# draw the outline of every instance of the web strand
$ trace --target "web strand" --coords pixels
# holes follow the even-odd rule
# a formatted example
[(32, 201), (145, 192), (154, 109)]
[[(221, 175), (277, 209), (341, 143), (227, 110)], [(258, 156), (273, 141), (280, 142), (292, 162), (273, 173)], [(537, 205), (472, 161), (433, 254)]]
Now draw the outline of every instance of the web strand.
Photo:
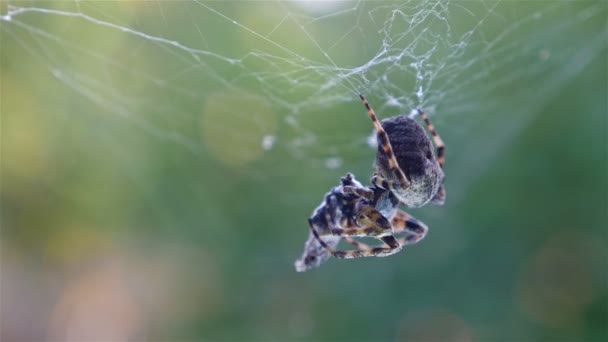
[[(606, 15), (606, 5), (593, 3), (577, 4), (562, 2), (543, 4), (528, 3), (523, 10), (506, 1), (457, 2), (425, 1), (408, 3), (351, 1), (320, 11), (306, 7), (316, 4), (293, 2), (274, 6), (270, 3), (224, 3), (196, 0), (191, 2), (157, 2), (146, 9), (157, 22), (143, 16), (129, 14), (119, 6), (103, 6), (92, 3), (44, 3), (25, 7), (19, 2), (10, 2), (0, 19), (3, 41), (34, 59), (59, 83), (97, 108), (96, 113), (109, 113), (158, 139), (182, 146), (200, 156), (204, 143), (188, 126), (200, 113), (184, 110), (201, 106), (201, 101), (218, 92), (245, 92), (261, 99), (275, 112), (279, 132), (261, 134), (259, 143), (267, 151), (280, 148), (290, 151), (290, 156), (316, 163), (321, 167), (340, 168), (343, 156), (366, 146), (366, 133), (355, 139), (346, 130), (326, 137), (308, 118), (321, 110), (331, 115), (357, 106), (356, 94), (363, 93), (373, 103), (381, 118), (423, 108), (439, 124), (463, 113), (496, 110), (506, 89), (513, 84), (526, 84), (514, 93), (514, 103), (530, 101), (530, 92), (551, 94), (575, 75), (560, 68), (560, 64), (575, 58), (585, 61), (602, 52), (606, 44), (587, 33), (582, 25)], [(94, 43), (96, 37), (128, 46), (129, 56), (118, 56), (111, 50)], [(275, 126), (254, 115), (251, 122), (261, 131)], [(261, 6), (268, 23), (249, 19)], [(561, 44), (558, 38), (573, 32), (580, 38)], [(91, 31), (92, 39), (68, 33), (79, 30)], [(119, 75), (129, 75), (130, 84), (113, 81)], [(548, 75), (552, 75), (551, 85), (540, 80)], [(502, 105), (502, 116), (513, 111)], [(354, 115), (337, 119), (352, 122)], [(358, 115), (362, 124), (351, 127), (364, 127), (366, 121)], [(149, 93), (168, 95), (150, 98)]]

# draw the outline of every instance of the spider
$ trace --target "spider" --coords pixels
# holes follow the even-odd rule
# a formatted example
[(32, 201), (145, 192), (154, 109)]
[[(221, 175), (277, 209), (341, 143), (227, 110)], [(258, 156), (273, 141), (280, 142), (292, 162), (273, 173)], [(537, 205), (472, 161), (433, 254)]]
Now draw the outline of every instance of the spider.
[[(390, 223), (380, 212), (398, 205), (398, 201), (391, 192), (377, 187), (373, 188), (365, 187), (348, 172), (341, 180), (340, 185), (332, 188), (324, 197), (323, 201), (314, 211), (308, 221), (311, 230), (302, 255), (295, 263), (295, 267), (298, 272), (303, 272), (319, 266), (330, 258), (332, 254), (340, 258), (340, 252), (332, 251), (344, 236), (345, 241), (360, 250), (372, 250), (374, 249), (345, 235), (340, 233), (340, 229), (362, 229), (357, 227), (368, 220), (367, 215), (378, 221), (385, 227), (391, 227), (394, 234), (403, 233), (407, 234), (397, 241), (385, 231), (381, 231), (377, 234), (369, 228), (363, 230), (363, 236), (376, 236), (391, 246), (416, 243), (426, 235), (427, 227), (416, 219), (401, 211), (394, 213)], [(376, 196), (375, 208), (362, 193), (375, 192)], [(389, 255), (386, 251), (382, 252), (379, 256)], [(324, 235), (324, 240), (319, 240), (319, 234)], [(390, 255), (398, 250), (392, 250)]]
[[(355, 212), (355, 205), (359, 198), (356, 194), (347, 193), (343, 191), (344, 187), (364, 188), (362, 184), (356, 180), (352, 174), (348, 173), (342, 178), (339, 186), (334, 187), (324, 196), (324, 200), (314, 211), (308, 220), (311, 227), (314, 226), (317, 231), (326, 236), (324, 243), (334, 248), (337, 246), (342, 237), (330, 235), (332, 227), (341, 226), (352, 226)], [(331, 257), (330, 252), (318, 242), (311, 231), (308, 239), (305, 244), (304, 252), (301, 258), (296, 261), (295, 267), (298, 272), (302, 272), (312, 268), (317, 267)]]
[[(425, 113), (420, 110), (416, 111), (425, 122), (437, 148), (437, 158), (433, 152), (432, 144), (421, 125), (404, 115), (389, 118), (379, 122), (373, 110), (364, 97), (359, 95), (371, 118), (379, 142), (374, 173), (370, 187), (363, 187), (350, 173), (341, 179), (341, 185), (333, 188), (325, 196), (324, 202), (316, 208), (309, 220), (310, 233), (303, 256), (296, 263), (296, 269), (301, 272), (318, 266), (332, 255), (337, 258), (380, 257), (392, 255), (400, 251), (404, 245), (413, 244), (424, 238), (428, 229), (425, 224), (399, 209), (400, 205), (413, 208), (422, 206), (430, 202), (439, 205), (444, 203), (445, 197), (443, 165), (445, 157), (444, 144)], [(372, 237), (384, 242), (382, 247), (372, 247), (351, 238), (353, 237)], [(344, 251), (335, 249), (342, 237), (357, 249)], [(405, 233), (404, 237), (396, 238), (394, 234)]]

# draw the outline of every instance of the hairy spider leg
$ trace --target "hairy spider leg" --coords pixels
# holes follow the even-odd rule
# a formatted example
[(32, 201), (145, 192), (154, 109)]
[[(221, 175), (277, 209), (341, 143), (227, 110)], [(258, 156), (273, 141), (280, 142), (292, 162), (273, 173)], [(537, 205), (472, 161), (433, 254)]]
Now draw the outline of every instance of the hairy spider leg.
[[(425, 237), (428, 231), (428, 227), (422, 222), (402, 210), (399, 210), (391, 221), (392, 229), (394, 234), (398, 234), (405, 233), (405, 236), (397, 239), (400, 245), (404, 246), (417, 243)], [(343, 236), (346, 242), (361, 250), (370, 250), (374, 248), (348, 236)]]
[(344, 240), (348, 243), (352, 245), (356, 248), (360, 250), (369, 251), (371, 251), (374, 247), (369, 246), (369, 245), (362, 242), (356, 240), (348, 236), (344, 236)]
[[(330, 221), (330, 214), (326, 213), (326, 219), (330, 228), (330, 232), (323, 234), (323, 236), (329, 235), (345, 237), (353, 236), (368, 237), (374, 237), (384, 242), (387, 247), (368, 247), (367, 245), (357, 242), (361, 248), (357, 250), (341, 251), (337, 250), (330, 246), (324, 241), (314, 225), (309, 218), (309, 226), (312, 233), (321, 246), (328, 250), (334, 257), (346, 259), (362, 257), (368, 257), (375, 256), (380, 257), (392, 255), (400, 251), (402, 247), (399, 242), (392, 234), (392, 230), (389, 221), (370, 205), (366, 205), (359, 210), (363, 213), (361, 216), (367, 226), (363, 228), (355, 227), (353, 222), (349, 220), (349, 225), (344, 228), (336, 227), (334, 223)], [(331, 201), (326, 204), (331, 207)], [(351, 244), (352, 239), (346, 240)]]
[(446, 195), (445, 186), (443, 183), (439, 188), (437, 193), (435, 195), (431, 201), (431, 203), (435, 204), (436, 205), (442, 205), (444, 204)]
[[(433, 138), (435, 145), (437, 149), (437, 161), (442, 169), (445, 159), (445, 145), (443, 141), (439, 135), (436, 131), (429, 118), (422, 110), (418, 109), (417, 111), (418, 113), (424, 121), (427, 127)], [(442, 205), (445, 201), (446, 194), (444, 185), (442, 184), (439, 189), (437, 193), (432, 200), (432, 203), (438, 205)]]
[(344, 176), (340, 178), (342, 186), (350, 186), (354, 185), (354, 175), (350, 174), (352, 173), (348, 173)]
[[(350, 250), (346, 251), (336, 250), (323, 241), (321, 237), (313, 225), (311, 220), (309, 218), (309, 226), (312, 233), (319, 243), (331, 253), (334, 257), (342, 259), (349, 259), (363, 257), (380, 257), (389, 256), (398, 252), (402, 249), (402, 247), (394, 236), (385, 236), (379, 239), (389, 246), (387, 247), (375, 247), (367, 249)], [(368, 245), (360, 244), (366, 246)]]
[(378, 172), (374, 172), (373, 176), (370, 181), (371, 182), (373, 186), (383, 189), (388, 190), (394, 190), (399, 187), (394, 181), (391, 181), (386, 179), (378, 174)]
[(380, 237), (390, 235), (392, 235), (392, 231), (390, 223), (385, 217), (372, 206), (367, 204), (362, 206), (357, 210), (361, 213), (357, 215), (357, 219), (362, 227), (358, 227), (351, 225), (343, 228), (336, 225), (334, 215), (336, 206), (334, 204), (331, 200), (326, 200), (327, 209), (325, 213), (325, 219), (330, 231), (323, 235), (368, 237)]
[(371, 247), (368, 249), (362, 249), (342, 251), (335, 251), (334, 257), (342, 259), (351, 259), (365, 257), (384, 257), (392, 255), (397, 253), (401, 251), (402, 247), (394, 236), (386, 236), (379, 239), (388, 247)]
[[(371, 119), (377, 134), (378, 140), (382, 147), (384, 152), (387, 156), (389, 164), (389, 168), (400, 184), (399, 187), (407, 188), (410, 184), (410, 182), (399, 166), (395, 156), (387, 134), (380, 123), (371, 107), (363, 95), (359, 95), (368, 112), (370, 119)], [(373, 184), (379, 187), (383, 185), (392, 190), (395, 186), (393, 181), (383, 179), (380, 175), (376, 175), (373, 179), (377, 182)]]
[(437, 149), (437, 160), (441, 167), (443, 168), (445, 157), (445, 146), (443, 141), (436, 131), (430, 120), (426, 114), (422, 110), (418, 109), (417, 111), (418, 113), (424, 121), (428, 129), (432, 136)]
[[(359, 236), (377, 236), (392, 235), (392, 228), (389, 220), (383, 215), (372, 205), (365, 201), (359, 201), (356, 205), (355, 225), (364, 227), (365, 234)], [(346, 235), (354, 235), (350, 234), (346, 233)]]
[(399, 243), (402, 245), (409, 245), (417, 243), (425, 237), (428, 231), (428, 227), (422, 222), (405, 212), (399, 209), (396, 214), (391, 221), (393, 229), (394, 234), (405, 233), (407, 234), (403, 237), (398, 239)]
[(345, 185), (347, 186), (342, 186), (342, 193), (347, 194), (353, 194), (359, 197), (365, 198), (366, 199), (370, 199), (372, 198), (374, 193), (371, 189), (367, 188), (362, 188), (357, 186)]
[(370, 250), (373, 248), (366, 244), (356, 240), (348, 236), (345, 236), (344, 239), (346, 242), (352, 245), (356, 248), (360, 250)]

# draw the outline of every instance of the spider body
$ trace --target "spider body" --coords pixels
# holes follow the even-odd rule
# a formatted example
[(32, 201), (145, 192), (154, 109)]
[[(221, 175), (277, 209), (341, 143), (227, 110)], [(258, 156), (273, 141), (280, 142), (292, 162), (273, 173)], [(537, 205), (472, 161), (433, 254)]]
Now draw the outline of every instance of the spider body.
[[(375, 237), (384, 240), (395, 248), (383, 250), (380, 256), (385, 256), (395, 253), (400, 250), (400, 245), (393, 236), (391, 220), (398, 221), (404, 217), (397, 218), (399, 201), (393, 193), (387, 190), (376, 187), (365, 187), (352, 176), (349, 172), (341, 180), (341, 184), (332, 188), (324, 197), (323, 201), (313, 212), (308, 221), (311, 228), (311, 232), (304, 248), (304, 253), (295, 263), (295, 268), (299, 273), (317, 267), (330, 258), (332, 254), (330, 251), (336, 248), (345, 232), (352, 236), (364, 236)], [(356, 247), (371, 250), (372, 248), (346, 236), (345, 240)], [(419, 237), (426, 233), (426, 228), (421, 226), (415, 234)], [(322, 240), (318, 240), (315, 234), (324, 236)], [(343, 258), (352, 258), (357, 256), (344, 255)]]
[[(320, 234), (329, 235), (324, 239), (325, 243), (333, 248), (337, 246), (341, 239), (341, 236), (331, 236), (332, 227), (346, 226), (353, 225), (352, 220), (355, 214), (355, 206), (359, 196), (352, 194), (345, 194), (342, 190), (344, 186), (348, 186), (363, 187), (361, 183), (356, 180), (352, 174), (348, 174), (341, 178), (341, 184), (332, 188), (324, 197), (323, 201), (313, 212), (309, 219), (309, 225), (313, 226)], [(295, 263), (296, 271), (302, 272), (312, 268), (317, 267), (331, 257), (330, 252), (316, 240), (312, 232), (305, 244), (304, 252), (301, 257)]]
[[(403, 115), (391, 117), (380, 122), (388, 137), (398, 164), (410, 183), (409, 187), (396, 187), (393, 192), (400, 202), (409, 207), (422, 207), (434, 198), (443, 182), (444, 174), (442, 169), (435, 157), (432, 144), (423, 127), (413, 119)], [(376, 173), (390, 181), (398, 181), (391, 173), (388, 159), (383, 146), (379, 144), (376, 160)]]
[[(401, 204), (408, 207), (419, 207), (428, 203), (443, 204), (445, 197), (443, 181), (444, 144), (425, 113), (418, 111), (432, 136), (437, 149), (437, 157), (433, 154), (432, 144), (422, 127), (414, 120), (405, 116), (399, 116), (387, 119), (380, 122), (364, 97), (360, 95), (374, 126), (379, 143), (375, 167), (376, 171), (371, 180), (372, 186), (365, 187), (355, 180), (351, 173), (341, 179), (341, 185), (333, 188), (326, 194), (323, 202), (315, 210), (309, 220), (310, 233), (302, 256), (295, 264), (297, 271), (301, 272), (320, 265), (332, 255), (337, 258), (380, 257), (392, 255), (400, 251), (403, 246), (416, 243), (425, 237), (428, 227), (399, 208)], [(353, 239), (352, 237), (369, 237), (379, 239), (384, 245), (372, 247)], [(357, 248), (355, 250), (335, 250), (341, 238)], [(395, 237), (403, 233), (403, 237)]]

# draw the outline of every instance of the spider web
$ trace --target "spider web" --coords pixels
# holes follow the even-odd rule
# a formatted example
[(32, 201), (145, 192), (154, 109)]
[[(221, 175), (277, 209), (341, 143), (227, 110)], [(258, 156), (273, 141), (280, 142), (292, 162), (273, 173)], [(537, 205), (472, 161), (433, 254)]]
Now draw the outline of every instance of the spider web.
[[(364, 93), (381, 118), (423, 108), (440, 127), (450, 126), (453, 139), (464, 140), (487, 115), (496, 115), (505, 119), (498, 131), (486, 133), (494, 138), (484, 149), (489, 156), (512, 138), (557, 91), (605, 49), (605, 4), (597, 2), (425, 1), (400, 2), (374, 1), (209, 2), (197, 1), (120, 2), (80, 1), (40, 2), (7, 1), (1, 5), (2, 47), (5, 55), (16, 50), (30, 65), (17, 70), (35, 70), (36, 79), (7, 79), (9, 88), (12, 82), (36, 82), (49, 77), (48, 84), (61, 86), (47, 94), (36, 88), (34, 96), (42, 98), (52, 110), (57, 98), (74, 102), (71, 118), (86, 114), (100, 122), (114, 117), (122, 126), (104, 130), (127, 130), (132, 134), (142, 133), (164, 144), (186, 149), (199, 158), (209, 153), (228, 165), (243, 165), (278, 150), (287, 158), (299, 159), (315, 167), (335, 169), (360, 157), (356, 152), (374, 142), (367, 138), (372, 129), (356, 96)], [(602, 21), (601, 32), (585, 23)]]
[[(17, 313), (4, 324), (29, 340), (53, 339), (44, 332), (49, 321), (60, 334), (88, 327), (111, 331), (130, 324), (138, 328), (137, 316), (152, 330), (176, 329), (175, 336), (183, 336), (183, 325), (197, 313), (196, 329), (209, 329), (209, 339), (276, 339), (275, 330), (288, 319), (289, 338), (309, 338), (323, 318), (343, 314), (326, 310), (338, 298), (366, 298), (355, 312), (373, 313), (386, 306), (393, 320), (375, 319), (383, 335), (398, 323), (403, 332), (419, 325), (419, 311), (411, 311), (403, 321), (390, 291), (384, 299), (369, 297), (365, 286), (344, 292), (289, 278), (308, 232), (305, 218), (346, 171), (353, 172), (361, 182), (368, 185), (374, 153), (371, 123), (357, 95), (364, 94), (381, 119), (423, 108), (445, 141), (448, 206), (416, 216), (431, 225), (430, 215), (446, 215), (431, 228), (443, 234), (407, 264), (416, 272), (397, 276), (395, 271), (364, 263), (344, 263), (335, 269), (352, 266), (351, 284), (364, 284), (372, 278), (383, 279), (379, 286), (395, 290), (393, 279), (410, 284), (399, 291), (417, 290), (421, 282), (409, 282), (424, 270), (451, 270), (457, 284), (469, 287), (471, 274), (445, 264), (472, 240), (484, 246), (461, 255), (467, 262), (500, 245), (492, 261), (512, 260), (505, 267), (512, 269), (531, 254), (531, 246), (558, 228), (568, 232), (540, 252), (517, 285), (533, 316), (556, 310), (574, 319), (564, 329), (532, 330), (529, 318), (507, 322), (506, 330), (497, 329), (504, 318), (519, 316), (519, 311), (500, 311), (479, 332), (485, 334), (533, 333), (532, 337), (583, 333), (582, 316), (592, 301), (588, 287), (593, 271), (583, 270), (581, 281), (550, 289), (558, 293), (535, 301), (529, 299), (546, 290), (546, 278), (552, 281), (556, 262), (573, 259), (556, 251), (579, 255), (569, 266), (583, 264), (586, 235), (572, 229), (593, 221), (595, 195), (570, 185), (576, 195), (555, 208), (569, 215), (549, 215), (551, 211), (532, 205), (553, 195), (570, 197), (568, 193), (554, 191), (523, 198), (554, 185), (513, 192), (492, 206), (505, 208), (477, 221), (478, 202), (457, 201), (493, 160), (558, 97), (573, 97), (563, 89), (607, 56), (608, 8), (606, 1), (521, 1), (499, 0), (459, 1), (77, 1), (38, 1), (0, 0), (0, 110), (2, 117), (3, 244), (18, 254), (2, 260), (25, 276), (10, 277), (7, 311)], [(118, 296), (92, 311), (81, 290), (98, 280), (70, 276), (72, 262), (93, 260), (97, 253), (126, 260), (124, 270), (134, 281), (111, 281), (110, 291)], [(472, 235), (472, 229), (451, 229), (475, 221), (477, 230), (509, 212), (512, 217), (501, 224), (527, 222), (503, 242), (501, 234)], [(501, 266), (494, 274), (502, 286), (489, 281), (478, 301), (501, 299), (509, 310), (516, 310), (512, 295), (502, 298), (509, 283)], [(122, 278), (122, 266), (89, 269), (107, 279)], [(606, 74), (584, 89), (596, 99), (606, 87)], [(412, 307), (422, 304), (450, 308), (453, 302), (421, 296)], [(577, 165), (564, 165), (559, 180), (578, 181)], [(469, 317), (487, 314), (487, 307), (466, 303)], [(147, 316), (132, 315), (131, 299), (152, 312)], [(65, 278), (65, 294), (51, 315), (61, 281)], [(537, 232), (524, 241), (518, 236), (524, 229)], [(430, 319), (429, 332), (445, 326)], [(378, 339), (370, 330), (356, 339)], [(572, 293), (587, 293), (577, 302), (571, 302)], [(487, 190), (487, 202), (502, 194)], [(573, 122), (592, 112), (573, 113)], [(422, 278), (425, 285), (446, 277)], [(52, 298), (34, 288), (42, 283)], [(530, 209), (520, 217), (516, 212), (525, 206)], [(548, 165), (537, 165), (539, 173), (546, 172)], [(578, 198), (590, 199), (568, 208)], [(554, 305), (551, 298), (569, 299)], [(570, 132), (556, 132), (567, 140)], [(343, 328), (330, 320), (328, 326)]]

